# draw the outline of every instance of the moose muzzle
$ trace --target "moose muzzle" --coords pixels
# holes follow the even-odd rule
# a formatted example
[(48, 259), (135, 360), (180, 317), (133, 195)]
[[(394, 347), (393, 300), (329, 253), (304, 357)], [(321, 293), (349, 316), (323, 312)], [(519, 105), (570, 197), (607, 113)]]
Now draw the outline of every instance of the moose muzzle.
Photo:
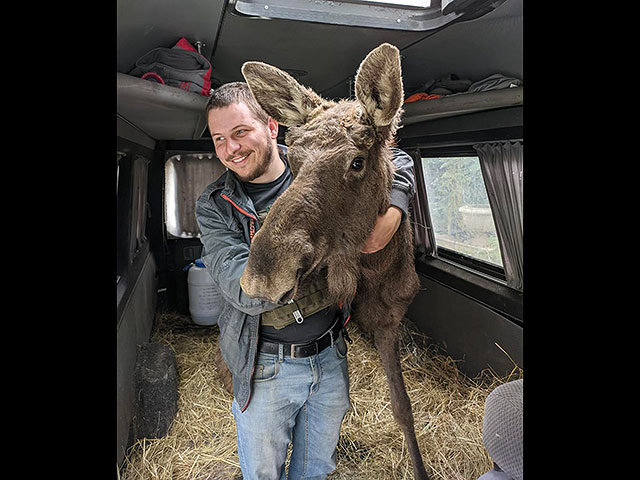
[(264, 299), (276, 304), (285, 304), (296, 295), (301, 281), (311, 269), (313, 265), (313, 246), (308, 242), (304, 233), (300, 231), (293, 232), (286, 236), (271, 236), (264, 226), (255, 236), (251, 246), (248, 263), (241, 278), (240, 284), (244, 292), (251, 297)]

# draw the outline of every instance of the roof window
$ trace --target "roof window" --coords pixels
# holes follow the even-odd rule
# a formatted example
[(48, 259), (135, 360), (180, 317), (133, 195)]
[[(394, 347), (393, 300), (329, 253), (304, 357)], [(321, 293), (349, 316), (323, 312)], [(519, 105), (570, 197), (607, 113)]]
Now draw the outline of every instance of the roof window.
[(339, 1), (295, 0), (231, 0), (230, 4), (235, 4), (236, 12), (254, 17), (274, 19), (284, 19), (351, 26), (414, 31), (427, 31), (440, 28), (456, 20), (467, 20), (484, 14), (492, 10), (506, 0), (343, 0)]

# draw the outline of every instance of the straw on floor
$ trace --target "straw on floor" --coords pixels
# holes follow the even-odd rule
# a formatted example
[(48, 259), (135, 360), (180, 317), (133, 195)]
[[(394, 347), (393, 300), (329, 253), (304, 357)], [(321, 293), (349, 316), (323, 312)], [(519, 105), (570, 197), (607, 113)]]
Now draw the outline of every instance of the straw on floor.
[[(164, 342), (175, 351), (178, 367), (179, 383), (178, 413), (167, 435), (158, 439), (143, 439), (136, 442), (127, 454), (121, 480), (231, 480), (241, 476), (236, 449), (235, 426), (231, 412), (232, 397), (226, 391), (215, 370), (214, 350), (219, 330), (215, 327), (199, 327), (194, 325), (188, 316), (162, 314), (159, 319), (153, 340)], [(416, 433), (427, 469), (432, 479), (453, 480), (474, 480), (491, 468), (492, 464), (482, 444), (482, 421), (486, 396), (498, 385), (524, 376), (517, 364), (508, 376), (501, 378), (487, 370), (473, 380), (466, 377), (458, 370), (455, 361), (427, 343), (427, 337), (406, 322), (402, 326), (401, 352), (404, 378), (414, 413)], [(349, 323), (349, 334), (353, 341), (348, 353), (351, 407), (343, 423), (337, 451), (337, 470), (328, 477), (332, 480), (389, 480), (412, 479), (412, 468), (402, 433), (392, 417), (387, 382), (377, 353), (370, 338), (361, 331), (355, 323)]]

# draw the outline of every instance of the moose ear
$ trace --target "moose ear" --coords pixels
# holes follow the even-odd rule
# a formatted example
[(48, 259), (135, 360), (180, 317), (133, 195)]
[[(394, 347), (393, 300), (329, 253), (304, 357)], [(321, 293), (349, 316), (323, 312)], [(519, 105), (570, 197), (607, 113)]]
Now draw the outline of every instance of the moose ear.
[(356, 97), (376, 127), (382, 127), (390, 124), (401, 107), (404, 95), (403, 91), (399, 50), (395, 46), (385, 43), (372, 50), (366, 57), (359, 67), (355, 82), (355, 93)]
[(301, 125), (305, 123), (313, 116), (312, 112), (323, 103), (323, 99), (313, 91), (301, 85), (289, 74), (273, 66), (260, 62), (249, 61), (243, 64), (241, 71), (253, 95), (262, 108), (279, 123), (285, 126)]

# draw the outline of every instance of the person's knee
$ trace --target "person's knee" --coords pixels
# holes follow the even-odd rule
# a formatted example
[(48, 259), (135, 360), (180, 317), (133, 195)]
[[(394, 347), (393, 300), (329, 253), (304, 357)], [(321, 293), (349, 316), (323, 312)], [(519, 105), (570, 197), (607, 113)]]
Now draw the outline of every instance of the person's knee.
[(265, 425), (260, 423), (259, 408), (254, 404), (242, 413), (236, 404), (233, 409), (236, 424), (238, 459), (245, 480), (255, 479), (264, 480), (278, 480), (282, 477), (290, 435), (290, 423), (285, 421), (281, 423), (279, 428), (265, 428)]

